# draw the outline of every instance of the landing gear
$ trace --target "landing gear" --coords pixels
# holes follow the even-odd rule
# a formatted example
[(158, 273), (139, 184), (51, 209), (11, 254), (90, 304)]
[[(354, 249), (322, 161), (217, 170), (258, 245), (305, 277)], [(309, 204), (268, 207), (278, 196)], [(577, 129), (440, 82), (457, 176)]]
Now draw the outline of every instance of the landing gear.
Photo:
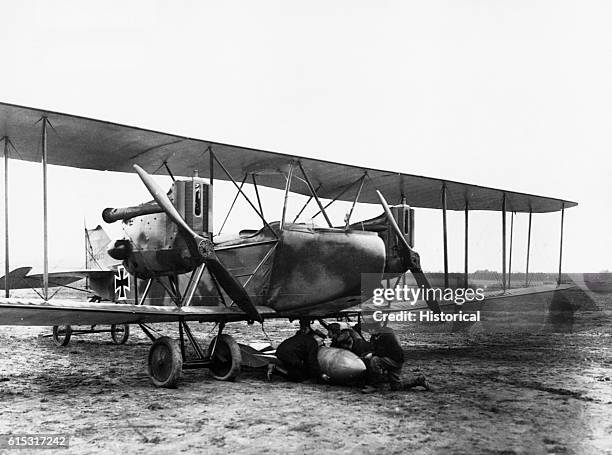
[[(174, 340), (165, 336), (156, 339), (150, 349), (148, 360), (148, 373), (154, 385), (158, 387), (174, 388), (179, 380), (182, 370), (190, 369), (209, 368), (213, 378), (224, 381), (233, 381), (238, 376), (242, 359), (238, 343), (229, 335), (221, 333), (225, 324), (220, 322), (217, 336), (213, 338), (205, 353), (193, 335), (185, 320), (179, 320), (180, 339)], [(194, 354), (188, 360), (185, 339), (189, 341)]]
[(111, 333), (111, 337), (113, 341), (113, 343), (119, 345), (124, 344), (127, 342), (130, 333), (128, 324), (115, 325), (113, 324), (110, 329)]
[(127, 343), (129, 336), (129, 324), (120, 324), (116, 325), (111, 325), (110, 329), (97, 329), (95, 324), (88, 329), (86, 329), (81, 326), (73, 327), (69, 325), (63, 326), (53, 326), (52, 335), (43, 335), (43, 337), (51, 337), (56, 345), (63, 347), (68, 345), (72, 336), (102, 333), (110, 333), (113, 343), (118, 345)]
[[(184, 318), (179, 318), (179, 338), (178, 342), (166, 337), (157, 338), (154, 334), (152, 328), (140, 323), (141, 328), (148, 337), (154, 341), (149, 353), (148, 371), (152, 381), (157, 387), (175, 387), (182, 370), (208, 368), (213, 378), (223, 381), (234, 381), (239, 374), (242, 360), (240, 349), (237, 342), (229, 335), (222, 333), (226, 322), (220, 321), (218, 325), (218, 332), (206, 350), (201, 347)], [(202, 276), (206, 264), (201, 264), (192, 273), (184, 293), (180, 292), (177, 276), (167, 276), (167, 283), (159, 277), (150, 278), (141, 299), (141, 303), (146, 299), (151, 283), (155, 280), (162, 285), (177, 307), (181, 308), (189, 306)], [(219, 295), (223, 300), (223, 295), (219, 289)], [(188, 356), (187, 349), (189, 345), (191, 348)]]
[(72, 329), (70, 325), (64, 326), (53, 326), (52, 338), (54, 342), (57, 346), (67, 346), (70, 340), (72, 333)]
[(213, 339), (208, 348), (207, 353), (211, 363), (209, 370), (213, 378), (223, 381), (234, 381), (240, 372), (241, 360), (241, 353), (237, 342), (230, 335), (222, 334)]
[(183, 359), (179, 344), (176, 340), (165, 336), (157, 339), (150, 348), (148, 359), (148, 373), (154, 385), (158, 387), (175, 388), (181, 374), (183, 365)]

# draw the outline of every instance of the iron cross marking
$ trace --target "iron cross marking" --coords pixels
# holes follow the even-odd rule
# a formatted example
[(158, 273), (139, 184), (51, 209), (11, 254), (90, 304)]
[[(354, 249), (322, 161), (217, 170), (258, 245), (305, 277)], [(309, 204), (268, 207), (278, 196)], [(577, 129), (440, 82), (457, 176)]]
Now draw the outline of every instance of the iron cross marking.
[(130, 289), (130, 278), (124, 266), (120, 265), (117, 269), (117, 272), (114, 277), (115, 291), (116, 296), (117, 294), (117, 300), (127, 300), (127, 293)]

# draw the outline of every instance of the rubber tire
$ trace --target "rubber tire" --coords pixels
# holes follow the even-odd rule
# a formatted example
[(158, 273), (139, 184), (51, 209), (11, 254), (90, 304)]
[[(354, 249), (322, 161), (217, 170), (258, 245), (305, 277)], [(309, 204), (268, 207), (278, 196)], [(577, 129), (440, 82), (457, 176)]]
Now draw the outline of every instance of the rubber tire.
[[(128, 341), (130, 333), (129, 324), (114, 325), (114, 323), (111, 327), (111, 337), (114, 344), (120, 345), (124, 344)], [(123, 327), (123, 332), (118, 332), (117, 330)], [(119, 333), (122, 333), (121, 337), (118, 336)]]
[(65, 333), (64, 338), (60, 339), (60, 334), (59, 332), (60, 326), (53, 326), (53, 333), (52, 338), (55, 345), (63, 347), (68, 345), (71, 338), (72, 330), (70, 325), (66, 325)]
[[(215, 349), (215, 358), (220, 354), (231, 357), (230, 361), (219, 361), (214, 365), (212, 365), (209, 369), (211, 375), (214, 379), (222, 381), (234, 381), (240, 372), (241, 362), (241, 352), (238, 344), (231, 335), (222, 334)], [(211, 342), (207, 350), (207, 356), (210, 357), (216, 337)]]
[[(182, 372), (183, 361), (178, 341), (166, 336), (164, 336), (155, 340), (149, 351), (147, 366), (148, 374), (153, 384), (158, 387), (171, 388), (175, 388)], [(158, 360), (154, 363), (157, 356)]]

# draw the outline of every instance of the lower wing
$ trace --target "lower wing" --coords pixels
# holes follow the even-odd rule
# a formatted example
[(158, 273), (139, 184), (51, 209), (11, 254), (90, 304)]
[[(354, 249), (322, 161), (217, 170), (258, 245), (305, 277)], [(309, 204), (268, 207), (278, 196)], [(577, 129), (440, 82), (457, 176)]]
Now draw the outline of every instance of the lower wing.
[[(0, 325), (29, 325), (34, 326), (115, 324), (172, 322), (181, 320), (204, 322), (231, 322), (248, 320), (247, 315), (236, 306), (227, 307), (222, 305), (212, 306), (191, 306), (187, 307), (97, 303), (54, 299), (48, 302), (38, 299), (0, 298)], [(348, 309), (341, 309), (342, 299), (335, 308), (332, 301), (314, 308), (310, 308), (301, 313), (286, 314), (277, 312), (272, 308), (264, 306), (255, 307), (264, 319), (308, 317), (313, 318), (325, 318), (353, 314), (372, 315), (376, 312), (418, 311), (427, 309), (426, 302), (419, 302), (415, 305), (405, 302), (396, 302), (383, 307), (366, 302)], [(496, 310), (496, 304), (503, 304), (504, 311), (508, 302), (514, 311), (520, 312), (530, 308), (538, 301), (548, 304), (552, 298), (559, 293), (575, 287), (570, 285), (557, 285), (509, 290), (500, 295), (488, 296), (472, 310)], [(447, 308), (451, 312), (454, 304), (450, 302)], [(517, 304), (528, 305), (523, 307)]]
[[(175, 306), (158, 306), (96, 303), (55, 300), (45, 302), (39, 299), (2, 298), (0, 302), (0, 325), (46, 326), (59, 325), (87, 325), (174, 322), (179, 320), (204, 322), (237, 321), (246, 320), (246, 314), (236, 307), (214, 306), (205, 307), (201, 306), (185, 307), (179, 308)], [(257, 307), (258, 311), (265, 317), (277, 317), (278, 313), (268, 307)]]

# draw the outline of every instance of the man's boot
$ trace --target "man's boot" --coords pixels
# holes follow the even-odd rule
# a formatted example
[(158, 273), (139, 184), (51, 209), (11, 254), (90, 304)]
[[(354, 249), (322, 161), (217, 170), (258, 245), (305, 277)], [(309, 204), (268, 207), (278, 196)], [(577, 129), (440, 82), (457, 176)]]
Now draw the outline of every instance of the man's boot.
[(432, 389), (431, 385), (429, 384), (424, 375), (417, 375), (409, 380), (402, 383), (402, 389), (407, 390), (419, 386), (423, 387), (426, 390), (431, 391)]

